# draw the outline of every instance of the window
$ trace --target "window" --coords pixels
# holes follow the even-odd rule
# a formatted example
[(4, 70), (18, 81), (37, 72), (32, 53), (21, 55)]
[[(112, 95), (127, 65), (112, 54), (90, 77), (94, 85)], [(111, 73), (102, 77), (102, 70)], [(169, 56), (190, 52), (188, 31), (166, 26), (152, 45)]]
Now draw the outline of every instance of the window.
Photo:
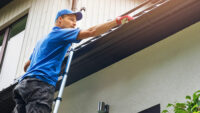
[(27, 19), (27, 15), (23, 17), (11, 25), (10, 28), (9, 38), (11, 38), (25, 29)]
[(6, 28), (1, 31), (0, 32), (0, 72), (1, 70), (1, 66), (2, 68), (3, 61), (5, 54), (8, 43), (11, 38), (18, 34), (25, 29), (26, 24), (28, 15), (27, 15), (23, 16), (23, 17), (19, 19), (15, 22)]
[(140, 112), (138, 113), (160, 113), (160, 104), (153, 106), (147, 109)]

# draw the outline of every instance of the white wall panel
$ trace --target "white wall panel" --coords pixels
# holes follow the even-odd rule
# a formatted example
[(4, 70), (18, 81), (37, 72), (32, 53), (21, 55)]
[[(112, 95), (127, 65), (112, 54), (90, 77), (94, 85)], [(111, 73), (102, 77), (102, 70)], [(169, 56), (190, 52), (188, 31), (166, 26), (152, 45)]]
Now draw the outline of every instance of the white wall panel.
[[(12, 84), (16, 75), (16, 73), (17, 67), (21, 52), (21, 48), (24, 37), (25, 32), (24, 31), (11, 38), (8, 42), (8, 46), (7, 46), (4, 59), (0, 75), (0, 90), (7, 87), (11, 84)], [(15, 21), (19, 19), (21, 17), (28, 13), (29, 7), (30, 9), (31, 0), (15, 0), (13, 1), (4, 7), (0, 9), (0, 15), (1, 13), (0, 20), (0, 30), (1, 30), (7, 27)]]
[(24, 35), (24, 31), (21, 32), (13, 37), (8, 41), (8, 45), (6, 49), (5, 55), (2, 67), (0, 75), (1, 76), (0, 82), (1, 86), (0, 84), (0, 89), (10, 86), (10, 84), (12, 84), (14, 80), (15, 79), (17, 66), (20, 55), (21, 46), (23, 41)]
[(83, 28), (87, 28), (92, 26), (98, 24), (105, 22), (108, 20), (113, 19), (116, 17), (121, 15), (140, 4), (146, 0), (79, 0), (78, 7), (79, 10), (82, 7), (86, 7), (86, 12), (84, 13), (84, 17), (82, 21), (81, 22), (80, 27)]

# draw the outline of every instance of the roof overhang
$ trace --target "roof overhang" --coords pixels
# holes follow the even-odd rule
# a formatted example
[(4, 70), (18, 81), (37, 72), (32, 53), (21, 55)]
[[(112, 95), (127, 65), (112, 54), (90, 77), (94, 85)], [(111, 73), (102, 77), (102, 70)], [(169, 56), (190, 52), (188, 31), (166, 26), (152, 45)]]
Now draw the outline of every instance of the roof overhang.
[[(104, 68), (120, 60), (141, 50), (183, 29), (197, 22), (199, 22), (200, 18), (200, 0), (183, 0), (170, 0), (161, 6), (156, 8), (155, 9), (144, 14), (140, 17), (133, 21), (128, 23), (96, 40), (92, 42), (86, 46), (82, 47), (76, 51), (75, 51), (72, 63), (70, 69), (69, 76), (66, 84), (67, 86)], [(12, 90), (15, 85), (14, 84), (0, 92), (0, 111), (5, 111), (5, 113), (9, 113), (12, 109), (14, 105), (12, 98)]]
[(151, 11), (143, 15), (135, 20), (128, 23), (115, 30), (101, 38), (93, 42), (88, 45), (81, 48), (75, 52), (72, 63), (70, 69), (67, 85), (69, 85), (77, 81), (114, 63), (147, 47), (187, 27), (197, 22), (199, 22), (200, 18), (200, 0), (183, 0), (171, 0), (167, 2), (160, 7), (158, 7)]

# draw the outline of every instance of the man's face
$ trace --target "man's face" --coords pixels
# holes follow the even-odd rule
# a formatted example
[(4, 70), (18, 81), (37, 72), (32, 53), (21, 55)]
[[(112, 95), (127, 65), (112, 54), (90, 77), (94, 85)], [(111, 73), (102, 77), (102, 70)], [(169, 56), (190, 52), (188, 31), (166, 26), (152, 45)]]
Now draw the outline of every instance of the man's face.
[(60, 27), (63, 28), (75, 28), (76, 27), (76, 23), (77, 19), (76, 21), (76, 15), (75, 14), (72, 14), (68, 15), (64, 15), (58, 18), (59, 24), (60, 22)]

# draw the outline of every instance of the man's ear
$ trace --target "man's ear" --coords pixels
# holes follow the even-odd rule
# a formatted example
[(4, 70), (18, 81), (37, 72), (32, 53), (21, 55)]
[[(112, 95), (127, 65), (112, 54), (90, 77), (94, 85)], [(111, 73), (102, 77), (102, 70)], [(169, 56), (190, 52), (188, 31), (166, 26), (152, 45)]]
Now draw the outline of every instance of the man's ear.
[(57, 21), (59, 22), (57, 23), (62, 23), (60, 22), (64, 19), (61, 17), (62, 16), (58, 17)]

